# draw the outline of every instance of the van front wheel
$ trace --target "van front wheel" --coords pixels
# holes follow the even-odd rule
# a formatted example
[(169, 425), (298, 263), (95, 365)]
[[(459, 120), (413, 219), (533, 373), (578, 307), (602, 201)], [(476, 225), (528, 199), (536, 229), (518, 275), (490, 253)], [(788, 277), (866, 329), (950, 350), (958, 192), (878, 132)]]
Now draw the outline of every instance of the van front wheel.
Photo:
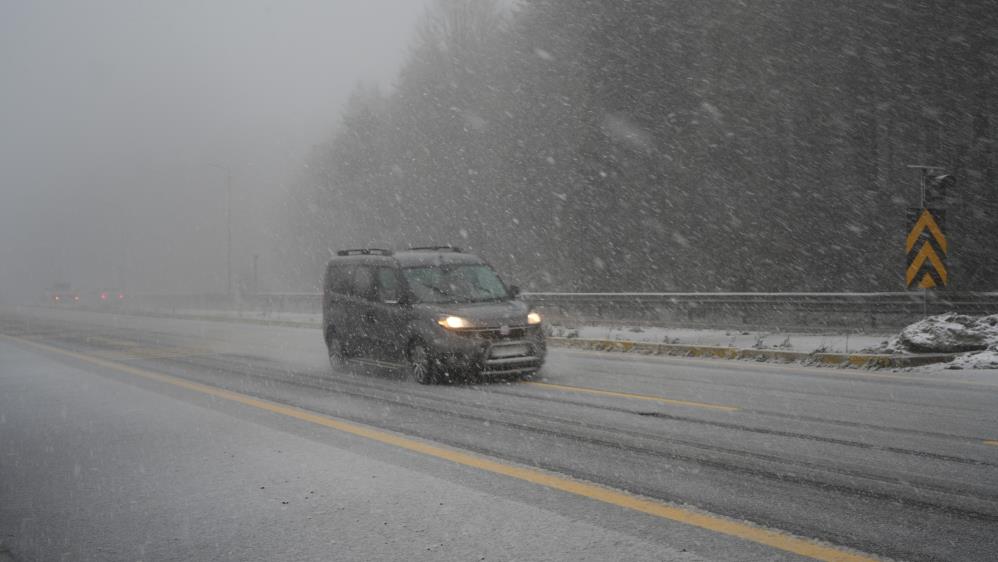
[(416, 382), (420, 384), (432, 384), (436, 381), (435, 366), (431, 357), (426, 347), (421, 343), (415, 342), (409, 348), (407, 369), (410, 377)]

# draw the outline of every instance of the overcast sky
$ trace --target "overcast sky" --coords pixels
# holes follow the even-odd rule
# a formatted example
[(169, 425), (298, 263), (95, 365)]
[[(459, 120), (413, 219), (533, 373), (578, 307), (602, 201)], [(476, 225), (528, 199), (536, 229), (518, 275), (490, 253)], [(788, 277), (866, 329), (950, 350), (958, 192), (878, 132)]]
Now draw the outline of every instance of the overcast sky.
[(225, 170), (233, 173), (234, 270), (240, 279), (249, 275), (253, 253), (260, 253), (262, 289), (279, 289), (279, 272), (270, 270), (276, 209), (311, 146), (331, 136), (346, 98), (359, 81), (388, 89), (407, 54), (415, 25), (429, 4), (426, 0), (160, 1), (0, 1), (0, 298), (19, 298), (62, 281), (84, 289), (125, 284), (134, 290), (180, 292), (225, 289)]

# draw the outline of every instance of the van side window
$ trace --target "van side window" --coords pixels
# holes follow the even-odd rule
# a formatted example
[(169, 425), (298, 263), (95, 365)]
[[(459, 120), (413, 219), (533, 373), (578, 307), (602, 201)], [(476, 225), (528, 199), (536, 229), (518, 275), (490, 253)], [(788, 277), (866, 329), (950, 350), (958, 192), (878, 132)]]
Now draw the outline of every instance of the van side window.
[(386, 267), (377, 267), (377, 283), (378, 289), (377, 298), (380, 302), (391, 303), (397, 303), (399, 299), (399, 283), (397, 273), (394, 268)]
[(353, 268), (353, 281), (350, 294), (360, 298), (369, 299), (374, 296), (374, 280), (371, 266), (358, 265)]
[(347, 295), (351, 293), (352, 279), (352, 272), (353, 268), (349, 266), (337, 265), (333, 265), (328, 268), (326, 283), (326, 288), (328, 292), (343, 295)]

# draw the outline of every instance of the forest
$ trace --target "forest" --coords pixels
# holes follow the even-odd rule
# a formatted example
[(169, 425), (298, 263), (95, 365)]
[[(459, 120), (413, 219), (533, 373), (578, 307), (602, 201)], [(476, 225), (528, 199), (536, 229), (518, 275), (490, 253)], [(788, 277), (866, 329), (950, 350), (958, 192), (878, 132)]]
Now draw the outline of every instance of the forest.
[(533, 291), (904, 291), (906, 209), (920, 206), (919, 172), (908, 165), (939, 165), (956, 180), (939, 207), (945, 207), (950, 290), (998, 290), (998, 128), (998, 13), (993, 2), (771, 0), (763, 3), (690, 0), (528, 0), (511, 5), (479, 0), (442, 0), (433, 5), (420, 25), (408, 59), (391, 88), (359, 85), (327, 141), (315, 146), (292, 185), (283, 258), (299, 287), (315, 286), (323, 264), (337, 248), (453, 244), (484, 256), (511, 281)]

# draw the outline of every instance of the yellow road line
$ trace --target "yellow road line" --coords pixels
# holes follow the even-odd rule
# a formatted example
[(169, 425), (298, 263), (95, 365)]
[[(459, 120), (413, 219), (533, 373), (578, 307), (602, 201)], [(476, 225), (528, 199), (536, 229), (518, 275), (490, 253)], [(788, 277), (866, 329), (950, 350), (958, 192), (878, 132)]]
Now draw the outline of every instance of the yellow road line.
[(126, 365), (16, 337), (4, 336), (10, 339), (50, 352), (74, 358), (84, 362), (212, 396), (337, 430), (349, 434), (469, 467), (505, 476), (609, 504), (765, 545), (784, 551), (819, 560), (833, 562), (874, 562), (875, 558), (838, 547), (710, 514), (670, 505), (663, 502), (639, 497), (595, 484), (552, 474), (535, 469), (511, 465), (484, 457), (420, 441), (358, 424), (343, 421), (324, 415), (164, 374)]
[(987, 445), (996, 446), (998, 446), (998, 440), (984, 440), (983, 443)]
[(678, 405), (702, 408), (731, 412), (738, 411), (737, 407), (724, 405), (698, 402), (665, 398), (659, 396), (620, 392), (590, 388), (538, 382), (527, 382), (522, 384), (544, 388), (603, 396), (633, 399), (651, 401), (672, 405)]

